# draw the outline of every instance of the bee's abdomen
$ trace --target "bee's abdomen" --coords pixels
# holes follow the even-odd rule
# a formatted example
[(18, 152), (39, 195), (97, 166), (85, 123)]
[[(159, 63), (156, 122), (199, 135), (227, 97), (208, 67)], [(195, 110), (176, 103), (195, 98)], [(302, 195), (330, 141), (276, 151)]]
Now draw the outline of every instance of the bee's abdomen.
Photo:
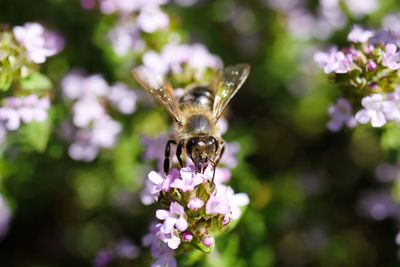
[(187, 118), (187, 120), (185, 124), (185, 132), (189, 133), (193, 135), (207, 135), (211, 133), (213, 129), (212, 123), (207, 115), (201, 114), (193, 114)]
[(212, 110), (214, 101), (214, 95), (212, 91), (209, 87), (203, 86), (197, 86), (192, 88), (182, 96), (179, 102), (182, 109), (183, 108), (189, 106), (199, 106), (209, 109), (207, 110)]

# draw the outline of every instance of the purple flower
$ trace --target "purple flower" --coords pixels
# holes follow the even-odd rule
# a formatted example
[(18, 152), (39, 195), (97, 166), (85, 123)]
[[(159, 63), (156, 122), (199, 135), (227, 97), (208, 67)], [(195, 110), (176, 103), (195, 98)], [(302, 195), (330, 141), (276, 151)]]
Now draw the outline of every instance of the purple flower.
[(376, 11), (378, 9), (379, 5), (377, 1), (378, 0), (366, 0), (362, 1), (356, 0), (346, 0), (344, 1), (348, 8), (351, 13), (357, 18), (359, 18), (372, 13)]
[(206, 214), (220, 214), (224, 215), (228, 218), (235, 220), (241, 216), (241, 211), (240, 207), (245, 206), (249, 204), (249, 199), (246, 193), (241, 193), (235, 194), (232, 188), (221, 184), (216, 184), (216, 193), (210, 197), (206, 204)]
[(385, 51), (383, 52), (382, 65), (387, 67), (392, 70), (396, 70), (400, 68), (400, 53), (398, 52), (397, 51), (397, 46), (394, 44), (390, 43), (385, 46)]
[(116, 12), (124, 14), (128, 14), (134, 11), (138, 8), (138, 1), (126, 0), (100, 0), (100, 8), (103, 13), (107, 15), (111, 14)]
[(84, 161), (89, 162), (94, 160), (97, 156), (99, 152), (99, 147), (95, 146), (88, 142), (82, 141), (78, 141), (73, 143), (69, 146), (68, 153), (71, 158), (75, 160)]
[(116, 84), (110, 88), (110, 93), (108, 96), (108, 98), (111, 104), (123, 114), (131, 114), (135, 111), (136, 107), (137, 96), (135, 92), (131, 90), (125, 85), (121, 83)]
[(161, 227), (160, 228), (160, 232), (166, 234), (171, 233), (175, 226), (178, 230), (182, 231), (186, 230), (188, 226), (188, 224), (185, 218), (184, 217), (185, 214), (184, 209), (181, 205), (176, 202), (172, 202), (169, 211), (165, 210), (161, 210), (161, 209), (156, 211), (156, 217), (159, 219), (164, 221)]
[(157, 259), (151, 266), (152, 267), (162, 267), (166, 266), (171, 267), (177, 267), (177, 264), (174, 255), (174, 251), (172, 250), (170, 251), (166, 251), (168, 252), (164, 253), (159, 257)]
[(158, 194), (156, 195), (152, 194), (151, 192), (154, 186), (154, 183), (147, 179), (145, 179), (144, 182), (144, 187), (140, 193), (140, 199), (142, 203), (142, 204), (147, 206), (153, 204), (158, 198)]
[(383, 163), (378, 165), (375, 171), (376, 177), (380, 182), (389, 183), (387, 182), (392, 182), (398, 179), (400, 179), (400, 166), (398, 165), (392, 165), (387, 163)]
[(88, 127), (94, 120), (102, 119), (101, 118), (106, 115), (103, 107), (96, 98), (85, 98), (77, 101), (74, 105), (72, 110), (73, 112), (73, 121), (74, 125), (80, 128), (84, 128)]
[(169, 17), (157, 7), (153, 5), (153, 7), (146, 8), (140, 12), (137, 18), (137, 24), (138, 26), (143, 32), (152, 33), (161, 29), (166, 29), (169, 25)]
[(140, 30), (136, 22), (128, 19), (121, 19), (112, 29), (108, 34), (108, 39), (111, 41), (112, 47), (115, 53), (120, 56), (123, 56), (132, 51), (135, 52), (139, 52), (143, 51), (145, 47), (145, 43), (140, 37)]
[(2, 121), (2, 123), (7, 130), (12, 131), (17, 130), (20, 126), (20, 118), (18, 113), (17, 110), (5, 107), (1, 107), (0, 110), (0, 121)]
[(194, 170), (194, 166), (191, 166), (180, 169), (180, 179), (176, 179), (172, 182), (170, 186), (173, 188), (175, 188), (179, 189), (184, 192), (193, 191), (196, 186), (204, 182), (204, 180), (205, 180), (203, 175), (199, 173), (196, 174)]
[(355, 118), (359, 124), (367, 124), (369, 121), (373, 127), (380, 127), (387, 123), (387, 119), (385, 113), (385, 109), (387, 109), (389, 103), (383, 100), (383, 96), (379, 94), (372, 94), (374, 95), (364, 97), (362, 100), (362, 105), (365, 109), (362, 109), (356, 113)]
[(370, 38), (374, 36), (374, 32), (369, 30), (365, 30), (360, 27), (361, 26), (355, 25), (352, 29), (350, 33), (348, 35), (347, 39), (352, 42), (357, 43), (363, 43), (367, 42)]
[(220, 214), (224, 215), (229, 216), (230, 210), (230, 204), (227, 198), (226, 198), (220, 193), (218, 192), (222, 191), (217, 189), (217, 193), (214, 195), (210, 196), (210, 197), (206, 203), (206, 213), (215, 215)]
[(171, 184), (175, 180), (180, 177), (179, 176), (179, 171), (176, 169), (172, 169), (171, 171), (165, 178), (158, 173), (154, 171), (152, 171), (148, 174), (148, 178), (153, 184), (150, 193), (154, 195), (158, 195), (160, 191), (167, 192), (170, 190)]
[(117, 135), (122, 131), (122, 127), (120, 123), (114, 120), (108, 116), (104, 116), (94, 122), (91, 131), (91, 142), (95, 145), (102, 148), (111, 148), (115, 146)]
[(167, 244), (169, 248), (173, 249), (177, 249), (179, 246), (181, 242), (181, 240), (174, 230), (170, 232), (166, 233), (165, 233), (160, 230), (156, 235), (163, 243)]
[(358, 209), (361, 214), (365, 216), (368, 216), (376, 220), (383, 220), (390, 217), (398, 218), (400, 210), (400, 206), (395, 203), (391, 197), (390, 192), (382, 191), (380, 192), (367, 192), (362, 195), (358, 204)]
[(62, 38), (54, 32), (46, 31), (42, 25), (38, 23), (27, 23), (23, 26), (17, 26), (13, 28), (13, 32), (16, 39), (24, 46), (27, 51), (27, 57), (35, 63), (40, 64), (45, 62), (46, 58), (54, 55), (61, 51), (64, 45), (64, 42)]
[(337, 51), (336, 47), (331, 49), (328, 53), (323, 52), (319, 52), (315, 53), (314, 58), (314, 59), (319, 65), (319, 66), (323, 68), (325, 73), (327, 74), (332, 73), (336, 73), (341, 74), (346, 73), (352, 70), (353, 68), (353, 60), (351, 55), (349, 54), (345, 54), (341, 51)]
[(115, 254), (118, 258), (127, 259), (134, 259), (138, 257), (139, 255), (139, 251), (138, 247), (129, 240), (127, 239), (122, 239), (115, 244), (114, 251), (115, 249)]
[(204, 206), (204, 201), (199, 198), (195, 197), (196, 198), (192, 198), (187, 205), (188, 208), (195, 211), (198, 210)]
[(93, 75), (86, 77), (80, 71), (74, 70), (64, 77), (61, 83), (62, 91), (64, 95), (69, 99), (73, 100), (77, 99), (90, 98), (105, 96), (109, 93), (109, 87), (107, 83), (101, 75)]
[(102, 250), (97, 253), (97, 254), (93, 264), (94, 267), (103, 267), (107, 266), (113, 262), (114, 258), (112, 251), (108, 250)]
[[(175, 242), (171, 239), (165, 239), (166, 236), (160, 236), (160, 231), (161, 223), (157, 224), (151, 224), (149, 229), (149, 233), (143, 237), (142, 242), (143, 246), (150, 247), (152, 257), (157, 259), (151, 266), (159, 267), (164, 266), (176, 266), (176, 262), (174, 256), (174, 250), (169, 247), (169, 245), (176, 248), (180, 245), (180, 241), (179, 237), (175, 236)], [(166, 240), (165, 244), (163, 240)], [(170, 241), (170, 244), (167, 242)]]
[(194, 71), (195, 78), (200, 79), (206, 69), (210, 68), (213, 69), (220, 69), (222, 66), (222, 62), (217, 56), (210, 54), (206, 47), (200, 44), (187, 45), (173, 44), (167, 44), (159, 54), (153, 51), (150, 51), (145, 54), (143, 58), (143, 64), (151, 73), (155, 73), (162, 76), (166, 75), (170, 71), (175, 74), (180, 74), (183, 70), (184, 66), (186, 66)]
[(344, 126), (351, 128), (355, 127), (357, 124), (357, 122), (353, 116), (351, 104), (345, 99), (343, 98), (339, 98), (335, 104), (330, 106), (329, 109), (330, 120), (328, 123), (328, 129), (333, 132), (337, 132), (338, 131)]
[(42, 122), (48, 119), (48, 110), (50, 106), (50, 102), (48, 98), (44, 97), (40, 99), (35, 95), (30, 95), (26, 97), (12, 97), (6, 98), (4, 107), (0, 107), (0, 124), (6, 129), (12, 131), (17, 130), (20, 126), (22, 121), (24, 123), (38, 122)]
[(220, 162), (226, 166), (226, 167), (231, 168), (231, 169), (236, 167), (237, 165), (237, 155), (240, 150), (240, 144), (237, 142), (234, 142), (230, 143), (226, 143), (225, 150)]

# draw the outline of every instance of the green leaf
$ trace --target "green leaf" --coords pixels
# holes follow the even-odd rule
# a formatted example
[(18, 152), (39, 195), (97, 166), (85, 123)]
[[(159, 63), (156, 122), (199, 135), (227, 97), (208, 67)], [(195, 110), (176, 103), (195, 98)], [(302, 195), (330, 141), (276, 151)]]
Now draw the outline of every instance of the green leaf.
[(0, 91), (7, 91), (10, 87), (12, 83), (12, 77), (9, 73), (5, 72), (1, 73), (0, 74)]
[(22, 140), (22, 142), (29, 145), (37, 151), (42, 152), (46, 149), (49, 138), (51, 131), (51, 125), (50, 120), (46, 120), (45, 122), (33, 122), (28, 124), (21, 128), (20, 133), (20, 137)]
[(30, 91), (42, 91), (49, 90), (52, 88), (52, 84), (49, 78), (41, 73), (35, 72), (22, 80), (21, 81), (21, 87), (23, 90)]

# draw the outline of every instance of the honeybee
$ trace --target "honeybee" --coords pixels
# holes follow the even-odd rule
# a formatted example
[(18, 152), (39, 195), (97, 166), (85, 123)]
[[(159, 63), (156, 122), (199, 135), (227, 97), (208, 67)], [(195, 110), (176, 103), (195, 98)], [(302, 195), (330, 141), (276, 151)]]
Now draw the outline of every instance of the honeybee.
[(169, 140), (166, 145), (165, 150), (165, 156), (163, 168), (166, 175), (170, 172), (170, 148), (171, 144), (177, 145), (176, 153), (180, 166), (183, 167), (183, 162), (181, 156), (183, 150), (194, 163), (196, 173), (197, 172), (203, 173), (209, 164), (213, 167), (213, 175), (214, 177), (216, 167), (224, 152), (224, 142), (220, 134), (216, 124), (228, 103), (238, 91), (245, 81), (249, 74), (251, 67), (247, 64), (239, 64), (223, 68), (218, 75), (216, 81), (213, 85), (198, 85), (192, 86), (186, 89), (182, 97), (178, 100), (174, 97), (173, 88), (169, 83), (164, 82), (162, 77), (152, 74), (149, 70), (142, 66), (132, 70), (132, 74), (141, 86), (164, 106), (164, 108), (168, 111), (175, 121), (176, 133), (177, 133), (176, 140)]

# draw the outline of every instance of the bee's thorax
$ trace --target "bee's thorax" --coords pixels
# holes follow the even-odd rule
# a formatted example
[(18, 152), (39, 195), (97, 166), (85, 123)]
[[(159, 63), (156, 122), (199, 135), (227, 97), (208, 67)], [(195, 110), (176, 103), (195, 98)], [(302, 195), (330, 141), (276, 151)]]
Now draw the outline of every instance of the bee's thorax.
[(183, 109), (189, 106), (200, 106), (207, 109), (211, 111), (213, 107), (214, 101), (214, 96), (213, 92), (209, 87), (203, 86), (195, 86), (187, 91), (181, 98), (179, 101), (180, 108)]

